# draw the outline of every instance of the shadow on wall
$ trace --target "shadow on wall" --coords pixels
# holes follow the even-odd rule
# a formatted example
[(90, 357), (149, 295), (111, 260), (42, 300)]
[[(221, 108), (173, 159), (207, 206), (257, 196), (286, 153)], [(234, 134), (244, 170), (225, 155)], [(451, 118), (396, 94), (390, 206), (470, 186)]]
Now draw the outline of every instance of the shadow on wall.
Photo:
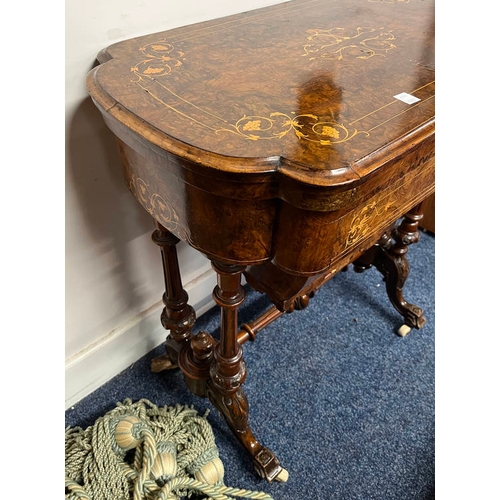
[[(118, 281), (117, 286), (122, 290), (124, 307), (141, 302), (137, 288), (132, 281), (131, 269), (135, 265), (127, 249), (127, 243), (145, 234), (150, 235), (154, 229), (153, 221), (131, 194), (125, 184), (123, 177), (114, 136), (105, 124), (99, 111), (88, 96), (76, 109), (69, 129), (66, 156), (67, 165), (66, 189), (71, 191), (68, 195), (76, 198), (76, 204), (86, 224), (81, 236), (82, 245), (89, 240), (95, 245), (99, 255), (111, 252), (115, 255), (113, 261), (117, 263), (112, 272)], [(73, 234), (78, 230), (69, 226), (67, 221), (66, 233), (76, 239), (80, 236)], [(157, 249), (152, 242), (152, 250)]]

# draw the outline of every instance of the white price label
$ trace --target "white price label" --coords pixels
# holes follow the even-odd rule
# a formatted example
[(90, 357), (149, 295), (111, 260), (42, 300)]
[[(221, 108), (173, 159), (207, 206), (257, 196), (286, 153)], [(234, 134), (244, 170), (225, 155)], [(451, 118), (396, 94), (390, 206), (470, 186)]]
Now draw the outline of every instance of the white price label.
[(394, 96), (393, 97), (407, 104), (413, 104), (421, 100), (421, 99), (418, 98), (410, 94), (404, 92)]

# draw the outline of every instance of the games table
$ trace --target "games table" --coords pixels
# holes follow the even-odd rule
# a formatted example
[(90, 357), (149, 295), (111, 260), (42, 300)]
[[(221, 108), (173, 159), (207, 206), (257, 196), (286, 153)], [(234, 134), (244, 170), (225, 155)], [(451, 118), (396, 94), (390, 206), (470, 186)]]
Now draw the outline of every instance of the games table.
[[(210, 399), (224, 417), (237, 439), (249, 451), (258, 474), (269, 481), (285, 481), (288, 475), (273, 453), (258, 442), (249, 425), (248, 402), (242, 386), (247, 374), (241, 346), (282, 314), (303, 308), (323, 284), (351, 263), (358, 272), (374, 265), (384, 276), (388, 297), (402, 317), (401, 336), (424, 325), (423, 310), (405, 300), (402, 290), (408, 274), (407, 247), (418, 240), (422, 201), (434, 192), (434, 3), (429, 0), (296, 0), (240, 14), (115, 43), (98, 54), (98, 64), (87, 76), (87, 89), (117, 141), (126, 185), (157, 224), (152, 239), (161, 247), (166, 285), (161, 323), (170, 331), (165, 344), (167, 353), (153, 362), (154, 371), (179, 366), (191, 392)], [(220, 339), (205, 332), (194, 333), (195, 313), (183, 288), (175, 246), (181, 239), (210, 259), (219, 280), (212, 296), (221, 309)], [(267, 294), (275, 306), (251, 323), (239, 326), (237, 312), (244, 300), (243, 276), (252, 288)]]

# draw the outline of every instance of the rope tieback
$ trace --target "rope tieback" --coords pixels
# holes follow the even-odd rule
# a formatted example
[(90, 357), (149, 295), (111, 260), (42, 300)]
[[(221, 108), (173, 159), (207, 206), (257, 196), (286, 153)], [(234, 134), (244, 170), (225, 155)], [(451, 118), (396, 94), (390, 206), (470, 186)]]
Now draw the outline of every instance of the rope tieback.
[(191, 497), (195, 494), (218, 500), (224, 500), (236, 497), (263, 500), (273, 500), (266, 493), (228, 487), (223, 484), (224, 469), (207, 416), (200, 416), (193, 408), (179, 405), (160, 408), (144, 398), (134, 404), (127, 398), (85, 430), (79, 427), (67, 428), (65, 434), (65, 483), (67, 500), (178, 500)]

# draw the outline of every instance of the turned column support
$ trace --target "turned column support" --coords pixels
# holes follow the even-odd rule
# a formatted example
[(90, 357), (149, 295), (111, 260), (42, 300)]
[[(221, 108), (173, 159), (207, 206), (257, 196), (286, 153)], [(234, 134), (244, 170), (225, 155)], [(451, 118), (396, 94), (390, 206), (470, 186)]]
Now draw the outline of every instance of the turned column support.
[(420, 238), (419, 223), (423, 217), (422, 208), (422, 202), (412, 209), (404, 216), (399, 225), (396, 226), (392, 234), (394, 240), (394, 244), (391, 249), (391, 252), (395, 255), (405, 255), (408, 251), (408, 246), (419, 241)]
[(242, 348), (238, 340), (238, 308), (244, 301), (245, 293), (241, 283), (241, 278), (244, 267), (213, 262), (213, 267), (217, 274), (217, 285), (213, 292), (214, 301), (221, 307), (221, 322), (220, 339), (213, 349), (213, 360), (209, 369), (210, 376), (207, 382), (207, 389), (208, 397), (224, 418), (235, 436), (252, 457), (255, 469), (259, 475), (269, 481), (286, 481), (288, 477), (287, 471), (281, 467), (275, 455), (257, 441), (249, 426), (248, 417), (249, 408), (247, 398), (243, 390), (242, 385), (246, 377), (246, 366), (244, 361)]
[(188, 303), (188, 294), (183, 288), (178, 261), (176, 246), (180, 240), (157, 221), (156, 228), (152, 235), (153, 242), (160, 246), (165, 284), (165, 292), (162, 298), (165, 305), (161, 314), (161, 324), (165, 329), (171, 331), (165, 342), (166, 355), (153, 359), (151, 369), (155, 372), (176, 367), (178, 363), (178, 356), (183, 346), (188, 343), (191, 335), (191, 330), (195, 322), (196, 317), (194, 309)]

